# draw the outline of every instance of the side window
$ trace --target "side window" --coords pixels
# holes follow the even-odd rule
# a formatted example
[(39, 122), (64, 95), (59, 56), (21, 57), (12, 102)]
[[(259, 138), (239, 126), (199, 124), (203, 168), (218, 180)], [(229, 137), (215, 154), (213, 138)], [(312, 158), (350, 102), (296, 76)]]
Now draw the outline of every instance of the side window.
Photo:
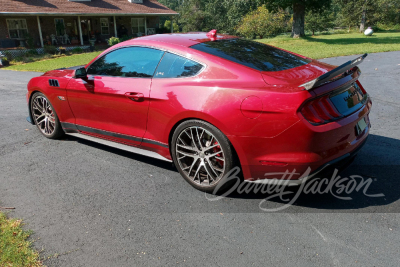
[(155, 78), (172, 78), (189, 77), (194, 76), (199, 73), (203, 66), (198, 63), (183, 57), (182, 57), (166, 52), (156, 71)]
[(88, 68), (87, 73), (91, 75), (104, 75), (108, 76), (131, 77), (152, 77), (157, 66), (164, 52), (159, 50), (141, 47), (129, 47), (127, 48), (122, 48), (111, 52), (98, 59)]

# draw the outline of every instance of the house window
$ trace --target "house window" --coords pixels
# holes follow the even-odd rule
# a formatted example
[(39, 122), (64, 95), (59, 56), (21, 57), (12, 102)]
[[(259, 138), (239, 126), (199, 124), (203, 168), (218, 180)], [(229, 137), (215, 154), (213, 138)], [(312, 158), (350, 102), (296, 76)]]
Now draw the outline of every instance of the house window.
[(132, 33), (137, 35), (138, 36), (146, 35), (145, 34), (145, 19), (143, 18), (132, 18), (131, 23), (132, 29)]
[(102, 35), (107, 35), (111, 34), (109, 32), (109, 25), (108, 18), (100, 18), (101, 32)]
[(55, 23), (56, 31), (56, 36), (60, 36), (65, 34), (65, 28), (64, 19), (62, 18), (56, 18), (54, 19)]
[(28, 33), (27, 24), (25, 19), (7, 19), (7, 22), (9, 33), (10, 38), (22, 38), (26, 37)]

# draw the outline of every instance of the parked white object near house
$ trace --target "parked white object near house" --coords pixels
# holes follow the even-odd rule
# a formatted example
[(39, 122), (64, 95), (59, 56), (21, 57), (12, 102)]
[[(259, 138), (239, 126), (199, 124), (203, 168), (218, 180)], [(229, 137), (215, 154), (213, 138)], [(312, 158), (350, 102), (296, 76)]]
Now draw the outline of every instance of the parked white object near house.
[(374, 32), (372, 28), (370, 27), (369, 26), (367, 30), (365, 30), (364, 34), (367, 36), (372, 36), (373, 32)]

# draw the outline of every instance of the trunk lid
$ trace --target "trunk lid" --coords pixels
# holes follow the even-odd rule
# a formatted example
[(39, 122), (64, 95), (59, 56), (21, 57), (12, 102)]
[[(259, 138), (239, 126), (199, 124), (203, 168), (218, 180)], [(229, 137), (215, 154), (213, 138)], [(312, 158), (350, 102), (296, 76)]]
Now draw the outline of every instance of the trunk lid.
[(284, 87), (288, 87), (292, 88), (297, 91), (301, 91), (305, 89), (298, 86), (301, 85), (317, 78), (334, 69), (336, 67), (328, 64), (313, 60), (308, 64), (301, 66), (295, 68), (282, 71), (270, 72), (261, 72), (264, 80), (267, 84), (275, 86)]
[(345, 63), (337, 67), (314, 60), (308, 64), (296, 68), (275, 72), (262, 72), (262, 75), (266, 83), (271, 85), (283, 87), (289, 87), (293, 90), (297, 91), (306, 90), (312, 90), (327, 83), (335, 81), (344, 77), (356, 71), (356, 66), (360, 64), (368, 54), (364, 54), (364, 55), (353, 60)]

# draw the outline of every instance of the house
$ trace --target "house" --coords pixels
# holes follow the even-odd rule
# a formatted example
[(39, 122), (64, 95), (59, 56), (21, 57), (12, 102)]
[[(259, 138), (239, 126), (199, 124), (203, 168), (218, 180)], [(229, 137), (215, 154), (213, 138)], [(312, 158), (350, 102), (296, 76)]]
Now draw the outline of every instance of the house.
[(167, 16), (173, 18), (177, 13), (154, 0), (0, 0), (0, 48), (26, 46), (43, 47), (47, 44), (60, 45), (80, 45), (105, 42), (109, 37), (135, 37), (157, 33), (160, 29), (160, 16)]

